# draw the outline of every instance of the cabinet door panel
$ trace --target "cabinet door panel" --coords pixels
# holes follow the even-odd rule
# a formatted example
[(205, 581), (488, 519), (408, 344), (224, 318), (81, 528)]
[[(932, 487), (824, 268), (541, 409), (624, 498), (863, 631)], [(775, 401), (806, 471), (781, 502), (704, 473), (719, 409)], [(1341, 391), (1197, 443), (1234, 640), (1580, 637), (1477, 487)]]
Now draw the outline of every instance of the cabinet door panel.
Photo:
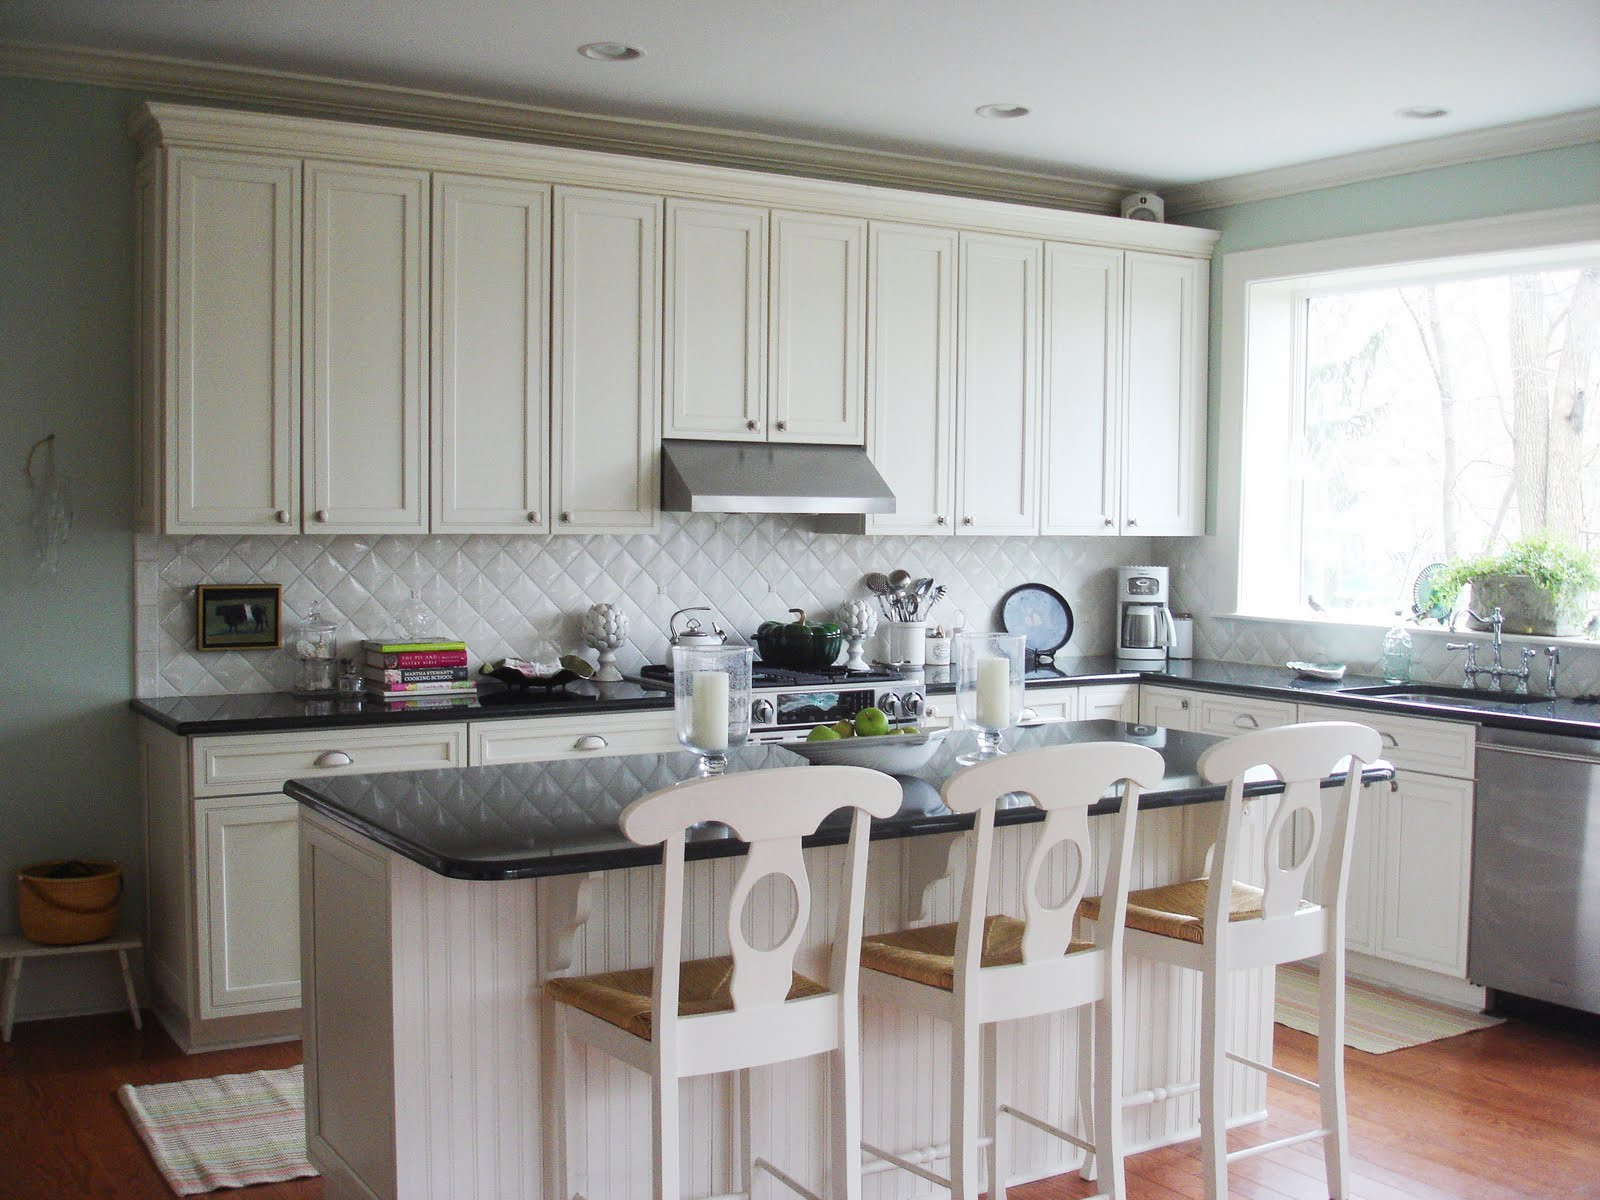
[(440, 176), (434, 180), (434, 264), (433, 528), (435, 532), (548, 532), (551, 522), (549, 507), (548, 387), (549, 187)]
[(633, 532), (655, 529), (659, 522), (659, 457), (662, 282), (662, 199), (642, 195), (557, 187), (555, 194), (554, 325), (552, 410), (558, 532)]
[(291, 532), (298, 529), (300, 372), (298, 337), (300, 305), (300, 164), (293, 160), (176, 150), (169, 159), (167, 222), (166, 365), (166, 528), (171, 532)]
[(868, 517), (867, 532), (948, 533), (954, 517), (954, 467), (955, 288), (958, 238), (955, 232), (874, 223), (870, 229), (867, 406), (870, 456), (896, 498), (896, 512)]
[(1124, 531), (1139, 535), (1190, 535), (1204, 533), (1205, 367), (1207, 266), (1201, 261), (1147, 253), (1126, 253), (1124, 309), (1127, 412), (1124, 463)]
[(770, 341), (770, 440), (865, 445), (863, 327), (865, 220), (776, 212), (772, 216), (772, 327)]
[(1377, 904), (1377, 883), (1384, 873), (1380, 857), (1382, 848), (1381, 819), (1387, 804), (1397, 797), (1381, 786), (1363, 790), (1357, 802), (1357, 816), (1353, 839), (1346, 900), (1346, 946), (1367, 953), (1377, 953), (1375, 911)]
[(765, 209), (667, 199), (664, 436), (759, 441), (766, 439), (766, 362), (768, 218)]
[(1041, 244), (1032, 240), (962, 234), (959, 283), (961, 343), (958, 394), (959, 450), (958, 473), (958, 533), (986, 535), (1032, 533), (1038, 529), (1037, 497), (1039, 377), (1039, 325)]
[(426, 352), (422, 329), (428, 288), (425, 246), (430, 180), (427, 172), (311, 163), (307, 165), (306, 235), (309, 248), (306, 351), (309, 394), (306, 471), (310, 498), (306, 530), (318, 533), (427, 531), (428, 512), (425, 504)]
[(1178, 690), (1141, 686), (1139, 690), (1139, 719), (1140, 723), (1182, 730), (1193, 730), (1195, 717), (1194, 708), (1190, 695)]
[(298, 803), (281, 798), (254, 797), (199, 802), (197, 836), (203, 848), (197, 865), (203, 918), (201, 932), (200, 1006), (202, 1019), (298, 1006), (300, 995), (298, 854)]
[(1139, 690), (1136, 684), (1116, 684), (1084, 687), (1079, 689), (1080, 696), (1078, 719), (1087, 720), (1112, 720), (1126, 722), (1136, 722), (1139, 718)]
[(1107, 535), (1119, 532), (1120, 436), (1119, 430), (1122, 251), (1047, 243), (1045, 250), (1044, 347), (1042, 417), (1046, 469), (1042, 481), (1041, 533), (1063, 535)]
[(1398, 776), (1399, 790), (1383, 798), (1383, 865), (1377, 949), (1382, 956), (1464, 977), (1465, 967), (1473, 785), (1471, 781), (1413, 774)]

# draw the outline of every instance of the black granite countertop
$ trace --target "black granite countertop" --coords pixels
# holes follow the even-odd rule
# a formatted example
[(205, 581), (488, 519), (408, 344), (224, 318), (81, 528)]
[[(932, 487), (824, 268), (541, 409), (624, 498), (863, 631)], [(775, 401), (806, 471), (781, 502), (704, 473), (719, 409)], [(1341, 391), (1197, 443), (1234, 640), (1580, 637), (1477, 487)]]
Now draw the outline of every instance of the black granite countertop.
[[(1385, 687), (1381, 678), (1351, 675), (1335, 683), (1300, 679), (1288, 668), (1205, 660), (1173, 661), (1166, 664), (1131, 663), (1106, 656), (1062, 658), (1028, 673), (1029, 688), (1141, 682), (1440, 719), (1462, 720), (1495, 727), (1600, 739), (1600, 705), (1572, 699), (1469, 692), (1440, 685), (1417, 685), (1435, 701), (1427, 704), (1364, 694), (1368, 689)], [(497, 684), (484, 687), (471, 699), (393, 703), (365, 700), (358, 704), (303, 700), (285, 692), (131, 700), (133, 711), (180, 735), (204, 735), (613, 712), (671, 707), (671, 694), (627, 683), (599, 684), (583, 681), (549, 693), (504, 691)], [(933, 696), (955, 692), (951, 667), (931, 667), (908, 675)]]
[(138, 699), (130, 703), (135, 712), (176, 733), (184, 736), (330, 728), (548, 716), (671, 708), (671, 693), (627, 682), (603, 683), (579, 681), (558, 689), (507, 689), (497, 683), (481, 684), (473, 696), (389, 702), (367, 697), (355, 702), (336, 700), (305, 700), (287, 692)]
[[(619, 830), (621, 811), (636, 798), (693, 776), (697, 759), (681, 752), (288, 781), (284, 791), (299, 802), (439, 874), (468, 880), (503, 880), (624, 868), (660, 862), (660, 847), (632, 844)], [(1221, 739), (1207, 735), (1107, 721), (1049, 723), (1006, 731), (1005, 744), (1018, 750), (1085, 741), (1124, 741), (1153, 746), (1166, 758), (1166, 776), (1160, 786), (1145, 793), (1140, 807), (1150, 809), (1217, 800), (1223, 789), (1202, 783), (1194, 767), (1203, 750)], [(874, 840), (970, 829), (972, 817), (953, 814), (939, 802), (939, 786), (960, 767), (956, 759), (976, 745), (972, 733), (952, 733), (924, 769), (897, 777), (905, 793), (901, 811), (891, 818), (873, 823)], [(747, 746), (729, 753), (729, 772), (808, 768), (807, 760), (788, 750), (772, 746)], [(730, 856), (746, 850), (724, 827), (714, 826), (691, 839), (687, 853), (690, 859)], [(807, 845), (840, 844), (848, 837), (848, 821), (841, 812), (824, 824)], [(1042, 811), (1021, 801), (998, 812), (997, 825), (1042, 821)], [(1268, 778), (1245, 789), (1254, 796), (1282, 790), (1278, 781)], [(1373, 782), (1392, 778), (1392, 769), (1380, 762), (1364, 772)], [(1095, 813), (1116, 811), (1114, 796), (1090, 810)]]

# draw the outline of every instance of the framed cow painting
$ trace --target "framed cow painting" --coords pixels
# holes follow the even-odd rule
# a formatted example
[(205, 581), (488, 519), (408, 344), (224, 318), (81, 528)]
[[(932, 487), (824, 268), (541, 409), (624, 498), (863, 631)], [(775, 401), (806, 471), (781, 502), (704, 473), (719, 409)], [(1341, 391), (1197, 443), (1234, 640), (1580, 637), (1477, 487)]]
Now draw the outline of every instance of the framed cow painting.
[(196, 612), (197, 650), (206, 651), (272, 649), (281, 646), (281, 584), (212, 585), (203, 584), (196, 587)]

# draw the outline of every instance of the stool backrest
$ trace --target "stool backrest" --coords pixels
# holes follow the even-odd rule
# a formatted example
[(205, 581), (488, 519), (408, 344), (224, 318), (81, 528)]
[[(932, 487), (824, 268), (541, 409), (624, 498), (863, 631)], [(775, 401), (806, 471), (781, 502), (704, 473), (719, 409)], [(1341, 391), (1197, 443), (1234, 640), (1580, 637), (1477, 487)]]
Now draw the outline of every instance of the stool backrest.
[[(1198, 760), (1199, 773), (1209, 783), (1228, 783), (1211, 872), (1212, 879), (1232, 882), (1237, 877), (1238, 847), (1242, 833), (1244, 790), (1249, 772), (1269, 772), (1283, 782), (1284, 790), (1263, 842), (1263, 917), (1269, 919), (1292, 915), (1304, 897), (1307, 874), (1322, 842), (1327, 839), (1326, 865), (1316, 902), (1333, 911), (1342, 911), (1351, 853), (1362, 766), (1381, 757), (1381, 738), (1374, 729), (1354, 722), (1314, 722), (1262, 730), (1233, 737), (1208, 749)], [(1283, 863), (1282, 846), (1285, 835), (1300, 812), (1308, 813), (1312, 832), (1309, 845), (1291, 863)], [(1207, 934), (1226, 921), (1229, 887), (1212, 887), (1207, 915)], [(1324, 788), (1321, 782), (1347, 760), (1347, 775), (1340, 788)]]
[[(1157, 786), (1163, 777), (1166, 763), (1156, 750), (1129, 742), (1073, 743), (1014, 753), (972, 766), (946, 781), (943, 802), (954, 812), (977, 814), (968, 853), (956, 948), (955, 985), (959, 991), (980, 965), (993, 847), (996, 804), (1002, 796), (1023, 794), (1047, 814), (1026, 867), (1023, 891), (1023, 964), (1061, 957), (1070, 944), (1076, 910), (1090, 882), (1093, 861), (1089, 836), (1088, 809), (1121, 783), (1123, 791), (1103, 893), (1106, 919), (1099, 922), (1099, 946), (1119, 949), (1128, 891), (1129, 869), (1140, 789)], [(1063, 843), (1072, 846), (1076, 870), (1059, 903), (1047, 904), (1039, 896), (1039, 884), (1048, 859)]]
[[(654, 988), (656, 1022), (662, 1027), (677, 1019), (682, 937), (685, 830), (691, 825), (712, 820), (725, 824), (750, 847), (730, 898), (727, 930), (734, 966), (731, 991), (735, 1010), (783, 1003), (789, 991), (795, 956), (804, 939), (809, 918), (811, 893), (800, 842), (832, 813), (845, 807), (853, 810), (847, 853), (847, 894), (841, 901), (829, 989), (852, 997), (858, 976), (869, 818), (893, 816), (903, 800), (899, 782), (877, 771), (847, 766), (812, 766), (740, 773), (685, 782), (638, 799), (620, 814), (621, 829), (636, 844), (664, 844), (664, 876)], [(791, 928), (779, 944), (765, 950), (752, 946), (744, 935), (743, 916), (755, 885), (769, 875), (787, 879), (795, 891), (797, 909)]]

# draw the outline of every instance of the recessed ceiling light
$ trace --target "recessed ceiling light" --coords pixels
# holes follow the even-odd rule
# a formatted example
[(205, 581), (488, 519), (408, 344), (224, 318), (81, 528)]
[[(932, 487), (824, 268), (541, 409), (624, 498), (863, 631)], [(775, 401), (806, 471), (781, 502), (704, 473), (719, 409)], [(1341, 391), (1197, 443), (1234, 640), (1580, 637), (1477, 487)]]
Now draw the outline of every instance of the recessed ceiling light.
[(999, 120), (1020, 118), (1029, 114), (1031, 110), (1023, 105), (1012, 103), (988, 103), (975, 108), (975, 112), (980, 118)]
[(1434, 106), (1413, 106), (1398, 110), (1396, 114), (1399, 118), (1417, 120), (1431, 120), (1441, 118), (1449, 114), (1447, 109)]
[(602, 41), (583, 45), (578, 48), (578, 53), (589, 59), (602, 62), (621, 62), (637, 60), (645, 54), (643, 49), (619, 41)]

